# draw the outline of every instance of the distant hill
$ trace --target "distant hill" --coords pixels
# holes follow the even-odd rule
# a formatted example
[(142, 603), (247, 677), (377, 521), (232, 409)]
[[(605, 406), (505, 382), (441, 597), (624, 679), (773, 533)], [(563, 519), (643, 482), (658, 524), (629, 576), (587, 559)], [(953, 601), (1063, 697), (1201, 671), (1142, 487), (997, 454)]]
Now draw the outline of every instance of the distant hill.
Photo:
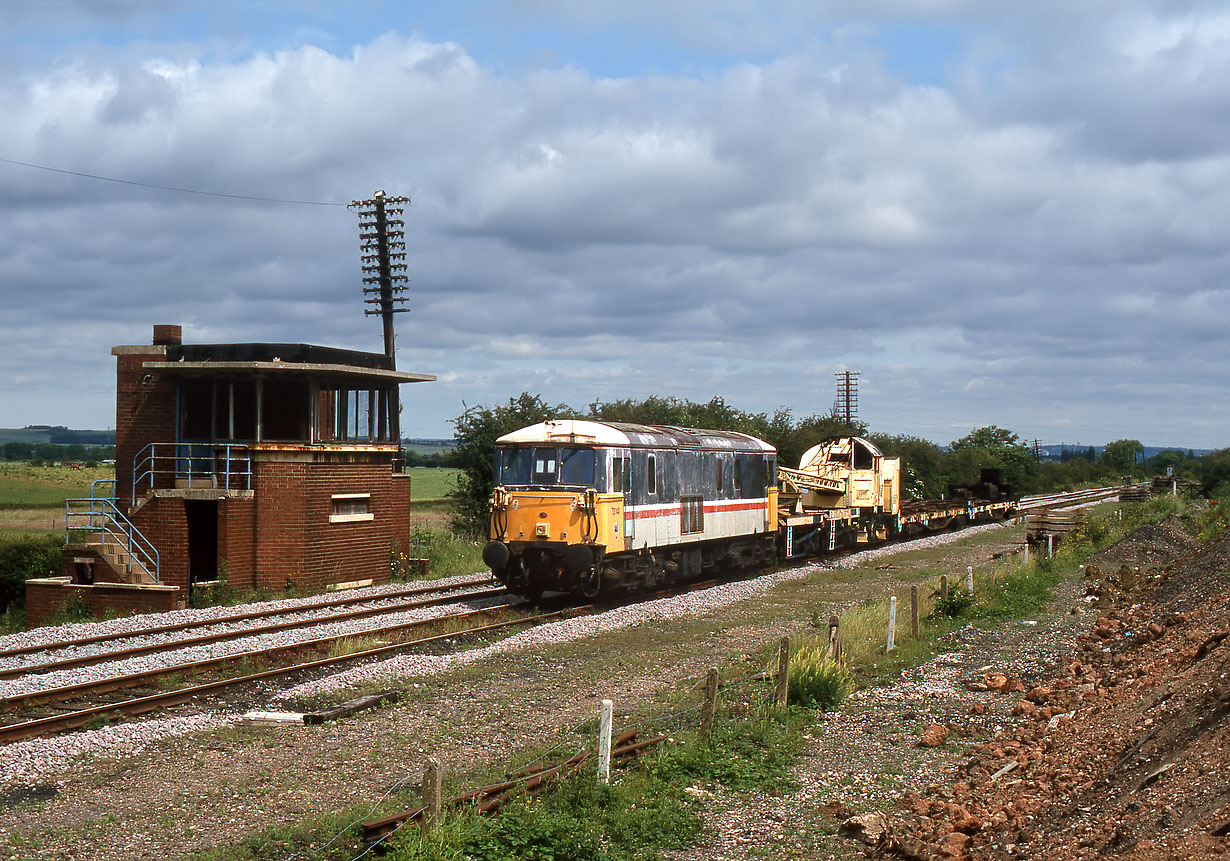
[[(1105, 445), (1093, 445), (1074, 443), (1060, 443), (1040, 445), (1038, 450), (1043, 460), (1061, 460), (1063, 450), (1085, 452), (1092, 448), (1096, 456), (1100, 456), (1105, 449)], [(1154, 457), (1161, 451), (1176, 450), (1186, 453), (1190, 452), (1199, 457), (1212, 453), (1214, 449), (1201, 449), (1182, 446), (1157, 446), (1143, 445), (1143, 458), (1148, 459)]]
[(408, 438), (402, 438), (402, 445), (407, 450), (426, 455), (433, 454), (441, 454), (454, 448), (456, 443), (454, 439)]
[(38, 444), (48, 443), (60, 445), (80, 444), (85, 445), (115, 445), (116, 438), (114, 430), (84, 430), (72, 429), (62, 426), (31, 425), (23, 428), (0, 428), (0, 444), (11, 442)]

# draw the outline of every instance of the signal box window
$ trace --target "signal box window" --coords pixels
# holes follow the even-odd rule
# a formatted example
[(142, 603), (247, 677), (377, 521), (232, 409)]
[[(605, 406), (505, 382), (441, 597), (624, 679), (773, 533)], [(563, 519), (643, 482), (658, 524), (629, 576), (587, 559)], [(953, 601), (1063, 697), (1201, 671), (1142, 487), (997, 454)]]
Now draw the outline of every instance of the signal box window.
[(329, 519), (331, 523), (367, 521), (373, 520), (374, 516), (370, 510), (370, 493), (357, 493), (355, 494), (333, 494), (331, 500), (331, 513)]

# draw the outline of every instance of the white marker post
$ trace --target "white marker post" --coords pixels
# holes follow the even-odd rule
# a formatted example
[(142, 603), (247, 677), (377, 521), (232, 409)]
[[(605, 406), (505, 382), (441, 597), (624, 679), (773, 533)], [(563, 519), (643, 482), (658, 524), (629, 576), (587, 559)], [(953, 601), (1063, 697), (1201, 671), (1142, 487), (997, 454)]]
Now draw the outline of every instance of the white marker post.
[(613, 714), (613, 702), (609, 699), (603, 699), (601, 705), (600, 729), (598, 745), (598, 781), (602, 784), (610, 784), (610, 768)]
[(897, 599), (895, 595), (890, 597), (890, 603), (888, 625), (888, 631), (886, 652), (892, 652), (895, 647), (895, 636), (897, 605)]
[(972, 566), (967, 566), (966, 586), (968, 594), (972, 596), (974, 589), (973, 571)]

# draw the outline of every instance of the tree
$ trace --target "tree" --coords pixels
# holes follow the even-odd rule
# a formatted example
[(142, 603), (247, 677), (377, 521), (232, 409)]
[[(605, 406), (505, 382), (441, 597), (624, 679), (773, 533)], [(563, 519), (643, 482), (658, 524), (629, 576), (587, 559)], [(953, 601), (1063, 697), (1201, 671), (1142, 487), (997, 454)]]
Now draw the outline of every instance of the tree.
[(945, 465), (949, 484), (966, 484), (978, 482), (981, 468), (996, 468), (1004, 470), (1006, 480), (1018, 493), (1026, 487), (1033, 472), (1034, 460), (1032, 452), (1021, 442), (1016, 434), (1008, 430), (991, 425), (976, 429), (966, 436), (952, 442)]
[(903, 496), (912, 499), (936, 499), (945, 491), (944, 455), (940, 448), (932, 442), (918, 437), (903, 435), (870, 434), (868, 438), (887, 456), (901, 458)]
[(452, 495), (454, 502), (453, 528), (463, 532), (484, 532), (487, 524), (489, 497), (492, 485), (495, 442), (498, 437), (513, 430), (550, 419), (575, 417), (575, 411), (563, 404), (552, 406), (545, 403), (540, 396), (524, 392), (516, 398), (510, 398), (507, 404), (494, 407), (468, 407), (463, 414), (454, 420), (456, 445), (453, 450), (453, 463), (460, 471), (457, 477), (457, 489)]
[(1135, 472), (1137, 454), (1143, 454), (1143, 446), (1140, 441), (1131, 439), (1114, 440), (1107, 444), (1102, 454), (1103, 462), (1113, 467), (1123, 474), (1131, 474)]
[(1165, 475), (1169, 468), (1174, 475), (1179, 475), (1188, 462), (1187, 456), (1182, 450), (1168, 449), (1159, 452), (1145, 462), (1145, 466), (1151, 474)]
[(1207, 494), (1213, 494), (1220, 498), (1230, 497), (1230, 448), (1213, 452), (1199, 459), (1199, 473), (1203, 491)]

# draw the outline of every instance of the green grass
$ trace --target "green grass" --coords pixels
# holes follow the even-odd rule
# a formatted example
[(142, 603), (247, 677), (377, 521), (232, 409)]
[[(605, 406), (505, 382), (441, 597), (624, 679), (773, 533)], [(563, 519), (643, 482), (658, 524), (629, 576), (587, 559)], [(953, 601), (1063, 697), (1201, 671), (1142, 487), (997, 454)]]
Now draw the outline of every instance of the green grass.
[[(394, 861), (533, 859), (540, 861), (625, 861), (658, 858), (664, 849), (689, 847), (700, 836), (703, 827), (697, 787), (752, 796), (793, 791), (798, 787), (790, 772), (815, 713), (802, 709), (765, 709), (746, 720), (719, 718), (709, 739), (684, 731), (632, 763), (614, 764), (611, 784), (598, 785), (592, 763), (557, 781), (541, 797), (513, 796), (494, 817), (480, 816), (473, 807), (446, 809), (442, 824), (428, 832), (411, 823), (380, 845), (381, 856)], [(411, 785), (374, 807), (356, 807), (293, 825), (275, 825), (238, 843), (189, 856), (200, 861), (284, 858), (299, 853), (326, 859), (354, 859), (364, 851), (357, 823), (394, 811), (417, 807), (417, 786)], [(445, 795), (498, 780), (503, 771), (524, 761), (524, 752), (517, 752), (517, 762), (497, 764), (446, 782)], [(565, 758), (557, 751), (552, 762)]]
[(114, 478), (114, 467), (105, 467), (72, 469), (59, 465), (36, 467), (24, 462), (0, 462), (0, 509), (31, 508), (63, 508), (65, 498), (88, 497), (92, 480)]
[(994, 567), (975, 568), (973, 596), (964, 594), (965, 571), (949, 571), (950, 598), (946, 602), (938, 598), (938, 578), (919, 584), (920, 634), (916, 639), (912, 634), (909, 587), (898, 588), (894, 652), (886, 652), (890, 600), (886, 597), (865, 600), (841, 615), (839, 629), (843, 656), (861, 685), (895, 677), (903, 667), (916, 665), (945, 648), (940, 636), (966, 624), (991, 625), (1034, 616), (1044, 611), (1063, 575), (1076, 570), (1084, 559), (1145, 524), (1157, 522), (1184, 510), (1183, 504), (1164, 496), (1149, 502), (1122, 506), (1122, 521), (1117, 516), (1118, 507), (1109, 505), (1091, 510), (1088, 526), (1060, 544), (1053, 559), (1043, 559), (1035, 551), (1027, 565), (1019, 554), (1007, 565), (1002, 561)]
[[(411, 531), (407, 558), (428, 558), (429, 575), (434, 578), (471, 574), (487, 570), (481, 556), (483, 541), (473, 537), (460, 536), (445, 528), (435, 529), (416, 525)], [(394, 579), (400, 579), (398, 569), (399, 558), (394, 558)]]
[(453, 468), (412, 467), (406, 470), (411, 480), (411, 498), (416, 501), (439, 500), (445, 499), (456, 487), (456, 477), (460, 470)]

